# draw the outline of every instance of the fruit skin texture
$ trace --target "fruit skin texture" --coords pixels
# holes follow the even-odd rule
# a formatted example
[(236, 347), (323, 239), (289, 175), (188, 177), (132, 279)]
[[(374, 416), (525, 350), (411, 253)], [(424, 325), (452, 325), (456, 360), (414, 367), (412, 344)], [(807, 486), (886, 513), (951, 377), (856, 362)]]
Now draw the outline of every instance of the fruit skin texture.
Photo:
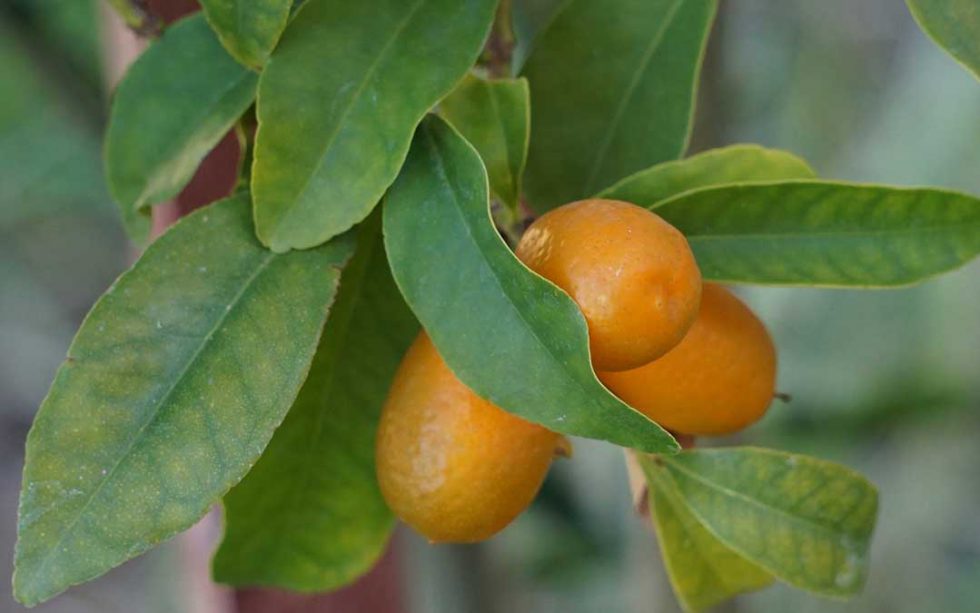
[(433, 542), (474, 542), (488, 538), (505, 527), (530, 504), (544, 479), (553, 457), (564, 441), (560, 435), (511, 414), (476, 395), (455, 376), (442, 359), (424, 331), (408, 350), (396, 374), (381, 416), (376, 443), (377, 474), (382, 494), (395, 514)]
[(692, 435), (721, 435), (738, 431), (761, 418), (772, 401), (776, 375), (776, 351), (766, 328), (744, 303), (722, 286), (705, 283), (698, 318), (680, 344), (660, 359), (636, 369), (623, 372), (598, 372), (599, 379), (622, 400), (671, 431)]
[(680, 341), (696, 317), (701, 293), (701, 276), (687, 241), (678, 230), (647, 209), (622, 201), (591, 199), (566, 204), (543, 215), (528, 228), (517, 246), (516, 254), (528, 267), (566, 291), (580, 307), (588, 324), (592, 362), (597, 370), (617, 371), (639, 367), (663, 355)]

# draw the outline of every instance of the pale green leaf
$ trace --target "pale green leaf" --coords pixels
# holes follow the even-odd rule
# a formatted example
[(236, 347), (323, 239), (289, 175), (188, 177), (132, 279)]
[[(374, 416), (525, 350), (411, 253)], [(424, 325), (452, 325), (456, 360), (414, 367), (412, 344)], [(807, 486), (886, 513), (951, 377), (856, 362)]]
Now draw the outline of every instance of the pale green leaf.
[(975, 0), (907, 0), (911, 13), (922, 29), (942, 48), (971, 72), (975, 77), (980, 78), (980, 3)]
[(931, 188), (901, 188), (810, 180), (718, 186), (687, 192), (656, 205), (652, 210), (686, 234), (705, 280), (780, 285), (878, 287), (906, 285), (962, 265), (980, 253), (980, 199), (968, 195)]
[(264, 65), (287, 23), (293, 0), (200, 0), (201, 7), (208, 21), (229, 53), (245, 66), (258, 68)]
[(686, 147), (703, 51), (716, 8), (716, 0), (566, 0), (536, 38), (522, 73), (529, 78), (532, 104), (531, 138), (525, 186), (530, 203), (538, 212), (591, 195), (626, 176), (657, 163), (680, 157)]
[(866, 579), (870, 541), (877, 513), (877, 490), (865, 478), (843, 466), (805, 456), (758, 448), (727, 448), (690, 451), (660, 459), (693, 515), (722, 543), (783, 581), (804, 589), (833, 596), (848, 596), (860, 591)]
[(149, 227), (147, 206), (175, 197), (192, 177), (201, 161), (229, 130), (254, 99), (257, 75), (238, 64), (225, 51), (201, 15), (193, 15), (180, 21), (165, 31), (161, 39), (152, 44), (129, 69), (114, 94), (106, 136), (105, 152), (107, 180), (112, 195), (121, 207), (130, 235), (138, 242), (145, 241)]
[(419, 327), (391, 279), (380, 236), (380, 216), (372, 216), (359, 231), (359, 248), (341, 276), (339, 293), (326, 325), (310, 374), (292, 409), (255, 467), (225, 498), (225, 537), (214, 559), (214, 574), (217, 581), (239, 585), (272, 585), (299, 591), (325, 591), (337, 588), (369, 569), (383, 550), (394, 523), (381, 495), (375, 478), (374, 441), (379, 414), (396, 367)]
[(772, 575), (739, 555), (711, 534), (691, 512), (669, 474), (651, 463), (659, 461), (643, 457), (641, 461), (648, 480), (651, 514), (657, 533), (659, 544), (674, 592), (686, 611), (702, 611), (739, 594), (769, 586), (773, 581)]
[(258, 130), (252, 181), (257, 229), (260, 239), (275, 251), (316, 246), (366, 217), (394, 179), (406, 155), (415, 128), (427, 110), (448, 92), (476, 60), (494, 17), (496, 0), (308, 0), (291, 22), (261, 76), (258, 97)]
[(284, 255), (269, 252), (255, 239), (247, 196), (237, 196), (193, 213), (153, 243), (136, 263), (96, 303), (77, 334), (28, 435), (15, 558), (14, 592), (19, 602), (34, 605), (75, 584), (89, 580), (188, 527), (198, 520), (255, 462), (293, 402), (305, 378), (339, 278), (339, 270), (353, 249), (347, 236), (318, 249)]
[(505, 245), (490, 219), (487, 176), (478, 154), (453, 128), (437, 117), (431, 115), (419, 128), (403, 170), (389, 192), (384, 205), (385, 244), (395, 281), (447, 364), (463, 382), (481, 396), (509, 411), (561, 433), (608, 440), (624, 446), (651, 451), (676, 452), (677, 444), (663, 429), (613, 396), (598, 381), (590, 365), (586, 321), (573, 301), (560, 289), (528, 270)]
[(622, 200), (642, 206), (651, 207), (662, 201), (690, 190), (733, 183), (814, 178), (815, 174), (806, 162), (790, 153), (750, 144), (740, 144), (703, 152), (685, 159), (665, 162), (634, 174), (599, 193), (598, 197)]
[(517, 210), (528, 145), (530, 114), (528, 85), (526, 79), (513, 79), (485, 80), (469, 75), (440, 104), (440, 112), (476, 149), (483, 159), (489, 178), (490, 189), (513, 211)]

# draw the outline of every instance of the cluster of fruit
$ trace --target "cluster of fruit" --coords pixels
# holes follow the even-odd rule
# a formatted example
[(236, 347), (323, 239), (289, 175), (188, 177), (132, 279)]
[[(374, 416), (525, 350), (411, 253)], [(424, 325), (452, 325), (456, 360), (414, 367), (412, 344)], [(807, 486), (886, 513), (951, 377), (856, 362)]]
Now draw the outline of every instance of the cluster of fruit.
[[(566, 291), (581, 308), (588, 325), (592, 363), (599, 379), (619, 398), (675, 434), (714, 435), (732, 433), (760, 419), (773, 399), (776, 365), (775, 349), (765, 327), (739, 299), (720, 285), (704, 284), (688, 243), (678, 230), (647, 209), (623, 202), (597, 199), (566, 204), (543, 215), (528, 228), (515, 252), (528, 267)], [(434, 542), (473, 542), (488, 538), (510, 523), (533, 500), (555, 455), (570, 455), (569, 442), (560, 435), (509, 413), (473, 393), (451, 371), (423, 331), (405, 355), (394, 380), (379, 425), (376, 454), (379, 483), (387, 503), (400, 518)]]

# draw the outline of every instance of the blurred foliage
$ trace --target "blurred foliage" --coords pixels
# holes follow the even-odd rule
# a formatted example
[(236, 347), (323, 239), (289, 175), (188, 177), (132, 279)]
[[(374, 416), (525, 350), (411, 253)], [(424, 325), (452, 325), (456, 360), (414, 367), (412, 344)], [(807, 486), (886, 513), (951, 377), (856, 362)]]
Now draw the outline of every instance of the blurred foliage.
[[(864, 472), (880, 487), (882, 508), (866, 594), (848, 603), (824, 600), (781, 586), (741, 598), (724, 610), (748, 612), (917, 611), (973, 612), (980, 601), (980, 483), (975, 477), (980, 458), (980, 321), (980, 263), (913, 288), (875, 292), (751, 288), (741, 292), (773, 331), (781, 355), (780, 389), (794, 397), (736, 440), (806, 453), (845, 463)], [(711, 41), (694, 141), (696, 151), (746, 140), (789, 150), (806, 158), (823, 177), (940, 186), (980, 193), (980, 85), (918, 30), (903, 3), (887, 0), (742, 0), (721, 3), (720, 22)], [(9, 556), (23, 435), (83, 314), (129, 259), (128, 248), (103, 183), (100, 150), (105, 105), (96, 4), (81, 0), (9, 0), (0, 7), (0, 347), (0, 413), (7, 466), (0, 474), (0, 545)], [(558, 463), (535, 506), (500, 537), (478, 547), (433, 547), (402, 533), (412, 562), (406, 570), (414, 610), (426, 613), (520, 611), (667, 612), (677, 610), (647, 524), (632, 514), (620, 449), (591, 441), (576, 441), (576, 459)], [(119, 570), (76, 596), (42, 611), (177, 610), (165, 601), (177, 593), (173, 550)], [(9, 596), (0, 595), (0, 611), (13, 610)]]

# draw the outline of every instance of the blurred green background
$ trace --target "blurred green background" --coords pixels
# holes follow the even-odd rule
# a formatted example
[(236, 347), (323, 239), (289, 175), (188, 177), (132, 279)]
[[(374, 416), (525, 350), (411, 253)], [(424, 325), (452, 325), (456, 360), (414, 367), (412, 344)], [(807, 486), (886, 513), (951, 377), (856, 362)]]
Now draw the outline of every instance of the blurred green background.
[[(880, 487), (881, 509), (867, 591), (849, 602), (830, 601), (780, 586), (740, 598), (720, 610), (752, 612), (868, 611), (972, 613), (980, 609), (980, 319), (980, 261), (915, 288), (877, 292), (745, 288), (743, 294), (771, 328), (780, 351), (780, 389), (794, 398), (731, 442), (778, 447), (843, 462), (866, 473)], [(980, 84), (922, 35), (898, 0), (726, 0), (710, 45), (692, 151), (746, 140), (787, 149), (807, 158), (824, 177), (910, 185), (938, 185), (980, 194)], [(37, 407), (84, 312), (126, 264), (131, 254), (102, 181), (100, 151), (106, 104), (101, 9), (94, 0), (3, 0), (0, 10), (0, 356), (0, 575), (9, 576), (24, 437)], [(534, 507), (500, 536), (481, 546), (433, 548), (406, 532), (399, 533), (409, 608), (419, 613), (494, 612), (675, 612), (652, 531), (631, 512), (621, 452), (609, 445), (577, 440), (575, 460), (559, 462)], [(37, 609), (41, 611), (187, 611), (186, 555), (173, 543)], [(7, 581), (0, 581), (0, 612), (21, 610), (11, 599)]]

